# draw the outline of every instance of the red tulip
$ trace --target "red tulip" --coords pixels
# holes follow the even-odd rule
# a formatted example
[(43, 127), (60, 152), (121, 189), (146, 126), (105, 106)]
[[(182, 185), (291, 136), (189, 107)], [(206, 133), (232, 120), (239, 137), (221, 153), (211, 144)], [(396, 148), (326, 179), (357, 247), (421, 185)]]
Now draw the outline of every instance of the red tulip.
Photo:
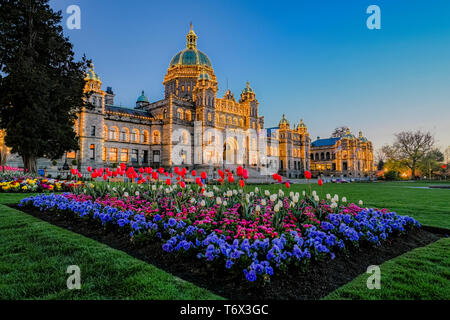
[(181, 181), (180, 184), (181, 188), (185, 188), (186, 185), (184, 181)]
[(201, 178), (197, 177), (195, 181), (196, 181), (196, 184), (201, 184), (202, 183)]
[(286, 182), (285, 185), (287, 188), (290, 188), (290, 183), (288, 182)]
[(323, 185), (323, 180), (321, 179), (318, 180), (318, 185), (321, 186)]
[(448, 166), (444, 164), (440, 167), (442, 167), (442, 169), (446, 169), (447, 167)]
[(231, 175), (229, 175), (228, 178), (228, 182), (230, 183), (234, 183), (234, 177)]
[(166, 179), (166, 185), (169, 185), (170, 187), (171, 183), (171, 179)]
[(243, 188), (244, 188), (245, 184), (244, 180), (241, 179), (239, 182), (240, 187)]
[(237, 170), (236, 172), (238, 176), (242, 176), (243, 172), (243, 169), (240, 165), (239, 167), (238, 165)]
[(306, 179), (311, 179), (312, 175), (311, 176), (311, 172), (307, 171), (306, 170), (304, 174)]
[(92, 167), (88, 166), (87, 168), (88, 172), (91, 172), (92, 171)]
[(108, 177), (105, 173), (105, 175), (103, 175), (103, 179), (106, 180), (108, 179)]
[(164, 172), (164, 168), (160, 167), (158, 170), (160, 174), (163, 174)]
[(140, 167), (142, 168), (139, 168), (139, 172), (142, 173), (144, 173), (144, 168)]
[(153, 172), (152, 174), (152, 178), (156, 180), (158, 179), (158, 173), (157, 172)]
[(91, 173), (91, 178), (93, 179), (97, 178), (97, 174), (94, 172)]
[(207, 176), (206, 172), (201, 172), (201, 177), (202, 179), (206, 179), (207, 177)]
[(191, 174), (193, 175), (191, 176), (196, 176), (196, 171), (194, 170), (192, 170)]
[(222, 179), (224, 178), (220, 178), (219, 177), (218, 182), (222, 184), (224, 180)]
[(219, 169), (218, 172), (219, 175), (223, 180), (224, 176), (224, 172), (223, 171)]
[(186, 167), (185, 169), (184, 167), (181, 171), (181, 174), (179, 174), (183, 176), (186, 175), (187, 171)]

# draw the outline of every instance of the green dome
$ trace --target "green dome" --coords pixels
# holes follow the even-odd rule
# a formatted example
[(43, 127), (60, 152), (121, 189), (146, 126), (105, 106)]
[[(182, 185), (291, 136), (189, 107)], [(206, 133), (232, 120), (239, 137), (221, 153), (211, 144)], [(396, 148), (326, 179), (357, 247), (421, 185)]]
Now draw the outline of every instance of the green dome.
[(95, 73), (93, 64), (91, 64), (89, 68), (89, 70), (86, 74), (86, 75), (84, 79), (87, 80), (101, 81), (99, 76)]
[(253, 89), (251, 88), (248, 81), (247, 82), (246, 86), (243, 90), (242, 93), (247, 93), (251, 92), (249, 93), (254, 93)]
[(136, 102), (145, 102), (149, 103), (149, 101), (147, 97), (147, 95), (146, 97), (143, 90), (141, 96), (139, 96)]
[(191, 49), (186, 49), (176, 54), (172, 59), (170, 63), (170, 67), (177, 65), (200, 65), (205, 66), (212, 67), (211, 63), (209, 59), (206, 54), (195, 48)]
[(289, 125), (289, 122), (286, 118), (284, 114), (283, 113), (282, 119), (281, 119), (279, 124), (282, 125), (280, 124), (285, 124)]
[(303, 121), (303, 119), (301, 119), (299, 125), (298, 124), (297, 128), (306, 128), (306, 126)]
[(344, 134), (342, 138), (351, 139), (356, 139), (356, 137), (351, 133), (349, 128), (347, 128), (345, 135)]

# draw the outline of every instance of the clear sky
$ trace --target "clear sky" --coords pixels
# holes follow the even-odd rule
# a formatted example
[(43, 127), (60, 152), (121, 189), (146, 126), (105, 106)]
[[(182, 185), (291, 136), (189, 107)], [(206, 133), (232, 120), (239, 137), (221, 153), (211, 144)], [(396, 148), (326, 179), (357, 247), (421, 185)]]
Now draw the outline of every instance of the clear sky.
[[(329, 136), (335, 127), (347, 125), (355, 135), (360, 130), (373, 142), (376, 149), (382, 145), (393, 141), (393, 134), (400, 131), (414, 129), (428, 130), (435, 134), (439, 147), (450, 146), (450, 0), (375, 0), (217, 1), (189, 1), (52, 0), (53, 9), (62, 10), (65, 20), (69, 16), (65, 11), (68, 6), (74, 4), (81, 8), (81, 30), (64, 30), (74, 45), (77, 56), (85, 54), (94, 61), (95, 69), (102, 79), (103, 87), (112, 86), (116, 96), (116, 103), (132, 108), (142, 89), (152, 102), (163, 98), (162, 81), (172, 57), (184, 47), (191, 20), (198, 37), (198, 48), (209, 56), (219, 82), (219, 98), (223, 95), (228, 86), (237, 98), (248, 80), (260, 103), (260, 114), (265, 116), (265, 127), (276, 126), (284, 112), (293, 125), (303, 118), (312, 138)], [(367, 16), (366, 9), (373, 3), (381, 8), (381, 30), (369, 30), (366, 25)]]

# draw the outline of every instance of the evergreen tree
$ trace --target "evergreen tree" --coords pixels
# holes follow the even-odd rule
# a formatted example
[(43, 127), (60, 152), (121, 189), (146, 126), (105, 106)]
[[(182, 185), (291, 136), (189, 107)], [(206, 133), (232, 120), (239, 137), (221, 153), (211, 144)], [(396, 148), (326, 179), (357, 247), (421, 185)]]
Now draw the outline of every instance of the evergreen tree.
[(92, 107), (84, 104), (89, 94), (83, 94), (85, 73), (90, 62), (84, 57), (79, 61), (75, 61), (73, 47), (68, 38), (64, 37), (61, 24), (62, 14), (51, 9), (47, 0), (0, 0), (0, 128), (6, 131), (5, 142), (13, 154), (17, 153), (22, 157), (25, 168), (32, 172), (37, 172), (36, 160), (39, 156), (54, 159), (62, 157), (66, 151), (78, 150), (79, 144), (73, 128), (77, 115), (83, 106)]

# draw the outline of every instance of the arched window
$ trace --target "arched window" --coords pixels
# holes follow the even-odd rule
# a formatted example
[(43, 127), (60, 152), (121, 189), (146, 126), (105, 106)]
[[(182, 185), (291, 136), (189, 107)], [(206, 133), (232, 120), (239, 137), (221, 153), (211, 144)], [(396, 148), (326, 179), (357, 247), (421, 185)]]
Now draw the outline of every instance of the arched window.
[(330, 154), (328, 151), (326, 154), (326, 160), (330, 160)]
[(293, 157), (297, 157), (297, 150), (295, 149), (293, 149)]
[(160, 136), (160, 132), (158, 130), (154, 130), (156, 131), (153, 131), (152, 138), (152, 143), (155, 144), (160, 144), (161, 142)]
[(230, 124), (231, 126), (232, 122), (232, 119), (229, 115), (228, 120), (228, 124)]
[(315, 160), (318, 161), (319, 159), (319, 153), (316, 153), (315, 156)]
[(118, 140), (119, 136), (119, 129), (116, 127), (112, 127), (109, 131), (109, 139), (112, 140)]
[(168, 118), (168, 114), (167, 109), (164, 109), (163, 112), (163, 118), (166, 119)]
[(132, 133), (131, 134), (131, 142), (138, 143), (139, 141), (139, 130), (137, 129), (133, 129)]
[(225, 124), (226, 124), (226, 119), (225, 115), (222, 115), (221, 120), (222, 123)]
[(178, 108), (177, 111), (177, 118), (181, 120), (183, 120), (184, 116), (184, 113), (182, 108)]
[(310, 159), (313, 160), (314, 160), (314, 155), (312, 152), (310, 155)]
[(237, 118), (234, 118), (233, 121), (234, 125), (237, 126), (238, 125)]
[(244, 126), (243, 121), (242, 117), (241, 119), (240, 117), (239, 124), (242, 128)]
[(187, 110), (185, 114), (185, 118), (187, 121), (191, 121), (192, 119), (192, 114), (190, 110)]
[(149, 143), (148, 138), (149, 138), (148, 133), (148, 131), (146, 130), (142, 130), (141, 132), (140, 139), (140, 143), (147, 144)]
[(120, 140), (123, 141), (128, 141), (129, 129), (127, 128), (122, 128), (120, 134)]
[(208, 121), (211, 121), (212, 120), (212, 116), (210, 112), (208, 112)]

